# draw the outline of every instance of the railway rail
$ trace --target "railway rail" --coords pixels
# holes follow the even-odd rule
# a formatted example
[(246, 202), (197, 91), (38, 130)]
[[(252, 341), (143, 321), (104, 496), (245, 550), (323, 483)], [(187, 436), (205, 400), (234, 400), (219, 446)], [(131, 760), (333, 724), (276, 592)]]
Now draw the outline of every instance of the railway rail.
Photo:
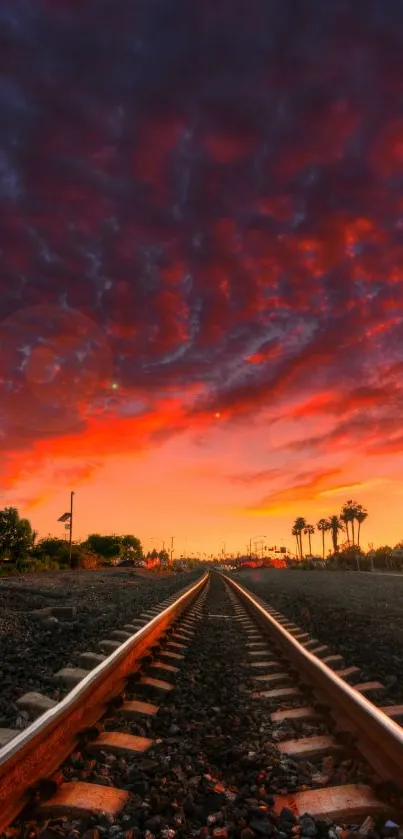
[[(199, 803), (196, 813), (205, 833), (220, 839), (240, 835), (244, 839), (284, 832), (284, 813), (291, 813), (292, 836), (301, 833), (294, 823), (307, 812), (314, 819), (359, 826), (361, 818), (403, 819), (403, 730), (395, 720), (403, 716), (403, 708), (389, 707), (377, 708), (366, 696), (382, 688), (377, 683), (349, 685), (351, 669), (339, 667), (343, 661), (230, 578), (215, 574), (201, 578), (159, 613), (151, 612), (149, 621), (140, 629), (128, 626), (121, 634), (121, 645), (82, 679), (66, 697), (0, 750), (0, 833), (14, 824), (19, 832), (25, 823), (43, 825), (63, 817), (75, 821), (75, 835), (81, 835), (101, 817), (132, 819), (131, 802), (137, 788), (131, 773), (145, 754), (157, 755), (166, 746), (166, 766), (175, 754), (176, 741), (164, 727), (164, 709), (176, 693), (194, 690), (195, 681), (204, 679), (223, 706), (232, 702), (238, 711), (210, 705), (211, 710), (190, 709), (173, 732), (199, 738), (193, 751), (207, 752), (210, 770), (199, 771), (197, 792), (194, 777), (183, 780)], [(245, 729), (260, 717), (258, 741), (265, 750), (248, 793), (242, 792), (241, 775), (237, 757), (241, 735), (241, 707)], [(114, 785), (94, 783), (94, 764), (104, 755), (128, 761), (120, 779), (117, 771)], [(231, 648), (239, 673), (230, 689), (240, 694), (232, 699), (214, 683), (222, 665), (230, 677), (232, 665), (225, 659)], [(230, 822), (230, 828), (221, 824), (223, 816), (202, 814), (206, 788), (209, 796), (223, 797), (222, 812)], [(183, 820), (171, 812), (165, 832), (143, 830), (148, 839), (157, 834), (172, 839), (178, 830), (183, 837)], [(285, 765), (291, 767), (292, 783), (275, 785)], [(209, 709), (209, 697), (196, 687), (196, 694)], [(217, 715), (222, 725), (211, 728), (210, 715)], [(246, 768), (254, 758), (253, 750), (242, 759)], [(299, 783), (297, 766), (303, 766), (304, 783)], [(159, 783), (167, 786), (163, 771)], [(71, 764), (71, 755), (82, 756)], [(73, 767), (83, 766), (82, 776)], [(321, 827), (306, 835), (316, 836)], [(225, 719), (233, 712), (233, 723)]]

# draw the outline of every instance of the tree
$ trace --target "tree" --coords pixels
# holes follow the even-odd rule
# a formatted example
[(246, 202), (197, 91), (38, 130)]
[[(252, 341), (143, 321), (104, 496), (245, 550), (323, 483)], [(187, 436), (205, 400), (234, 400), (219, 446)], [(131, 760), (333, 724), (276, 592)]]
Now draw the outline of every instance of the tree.
[(15, 561), (26, 556), (33, 546), (36, 536), (28, 519), (24, 518), (21, 520), (17, 509), (13, 507), (9, 507), (0, 511), (0, 556), (9, 558), (10, 560)]
[(38, 542), (33, 548), (30, 554), (38, 559), (48, 557), (53, 560), (68, 562), (69, 551), (67, 542), (63, 539), (55, 537), (45, 537)]
[(346, 532), (346, 536), (348, 545), (349, 547), (351, 543), (348, 526), (350, 520), (349, 519), (349, 514), (346, 512), (342, 511), (340, 515), (340, 521), (341, 521)]
[(356, 513), (356, 519), (358, 523), (358, 529), (357, 540), (358, 548), (360, 545), (360, 531), (361, 525), (365, 520), (368, 516), (368, 512), (360, 505), (359, 504), (359, 508)]
[(308, 523), (304, 529), (304, 535), (308, 535), (309, 543), (309, 552), (310, 556), (312, 556), (311, 543), (311, 536), (314, 534), (315, 530), (314, 526)]
[(296, 526), (299, 533), (300, 547), (301, 555), (301, 559), (303, 559), (304, 552), (303, 551), (302, 533), (304, 532), (307, 526), (307, 524), (306, 519), (302, 517), (298, 517), (296, 521)]
[(298, 517), (294, 523), (293, 530), (293, 535), (296, 535), (298, 547), (299, 547), (300, 557), (302, 561), (303, 556), (302, 533), (308, 525), (304, 517)]
[(292, 534), (296, 539), (296, 555), (299, 556), (300, 556), (300, 550), (298, 538), (299, 536), (297, 529), (296, 530), (295, 525), (292, 529)]
[(369, 559), (366, 558), (362, 550), (358, 546), (350, 545), (346, 545), (348, 546), (342, 547), (338, 555), (341, 566), (353, 567), (354, 562), (357, 570), (360, 570), (360, 561), (369, 563)]
[(343, 507), (341, 512), (340, 519), (345, 523), (347, 534), (348, 541), (350, 544), (350, 539), (349, 534), (348, 525), (351, 524), (352, 541), (352, 545), (355, 546), (355, 532), (354, 523), (358, 513), (363, 508), (357, 502), (349, 499)]
[(140, 539), (132, 535), (129, 534), (122, 537), (121, 542), (123, 548), (128, 550), (133, 558), (137, 559), (141, 559), (143, 556), (143, 551)]
[(344, 525), (341, 519), (336, 515), (332, 515), (328, 520), (328, 528), (332, 534), (333, 548), (335, 553), (338, 553), (339, 549), (338, 542), (338, 532), (344, 530)]
[(106, 559), (109, 559), (120, 555), (122, 544), (122, 539), (120, 536), (110, 535), (90, 534), (87, 539), (83, 544), (83, 546), (88, 548), (98, 555)]
[(329, 528), (329, 523), (326, 519), (322, 518), (317, 522), (317, 528), (321, 533), (322, 531), (322, 551), (323, 559), (325, 559), (325, 532), (330, 529)]
[(374, 564), (375, 565), (382, 568), (392, 566), (393, 562), (392, 563), (393, 555), (393, 551), (392, 547), (388, 545), (385, 545), (378, 548), (373, 552), (375, 561)]

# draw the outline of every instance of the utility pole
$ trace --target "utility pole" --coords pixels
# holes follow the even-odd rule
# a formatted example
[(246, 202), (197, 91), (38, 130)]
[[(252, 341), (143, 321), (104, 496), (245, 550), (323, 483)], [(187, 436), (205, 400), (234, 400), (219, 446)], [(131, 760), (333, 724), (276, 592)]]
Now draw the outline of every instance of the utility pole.
[(170, 558), (170, 563), (172, 566), (173, 560), (173, 548), (174, 538), (172, 535), (171, 539), (171, 543)]
[(71, 563), (72, 541), (73, 519), (73, 501), (74, 491), (71, 491), (70, 512), (70, 525), (69, 546), (69, 565), (71, 569)]

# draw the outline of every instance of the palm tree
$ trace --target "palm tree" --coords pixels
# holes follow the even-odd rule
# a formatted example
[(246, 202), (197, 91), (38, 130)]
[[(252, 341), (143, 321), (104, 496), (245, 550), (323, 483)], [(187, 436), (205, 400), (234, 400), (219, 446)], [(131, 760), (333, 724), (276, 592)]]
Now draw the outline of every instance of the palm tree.
[(298, 537), (299, 535), (297, 530), (294, 526), (291, 531), (293, 536), (295, 536), (296, 540), (296, 555), (298, 556), (300, 555), (300, 551)]
[(322, 532), (322, 545), (323, 561), (325, 558), (325, 532), (330, 529), (329, 528), (329, 524), (327, 520), (323, 518), (322, 518), (318, 521), (316, 526), (318, 530)]
[(295, 529), (297, 537), (297, 540), (299, 547), (301, 561), (303, 556), (302, 533), (308, 525), (304, 517), (298, 517), (294, 523), (293, 531)]
[(352, 545), (355, 546), (355, 534), (354, 523), (358, 513), (361, 507), (358, 503), (352, 500), (348, 500), (344, 506), (343, 505), (342, 511), (340, 516), (341, 520), (345, 523), (346, 527), (348, 541), (350, 542), (348, 527), (349, 522), (351, 524), (352, 538)]
[(349, 522), (348, 514), (341, 512), (340, 517), (339, 517), (341, 521), (346, 532), (346, 535), (349, 546), (351, 544), (348, 526)]
[(314, 526), (308, 523), (304, 529), (304, 535), (308, 535), (309, 543), (309, 552), (310, 556), (312, 556), (311, 543), (311, 536), (314, 534), (315, 530)]
[(360, 545), (360, 531), (361, 525), (365, 520), (368, 516), (368, 511), (367, 511), (360, 505), (358, 505), (359, 509), (357, 510), (356, 515), (355, 517), (358, 523), (358, 531), (357, 538), (358, 548)]
[(339, 548), (338, 543), (338, 535), (339, 531), (344, 531), (344, 526), (343, 521), (341, 516), (334, 515), (329, 518), (328, 523), (328, 528), (332, 533), (332, 537), (334, 552), (338, 553)]

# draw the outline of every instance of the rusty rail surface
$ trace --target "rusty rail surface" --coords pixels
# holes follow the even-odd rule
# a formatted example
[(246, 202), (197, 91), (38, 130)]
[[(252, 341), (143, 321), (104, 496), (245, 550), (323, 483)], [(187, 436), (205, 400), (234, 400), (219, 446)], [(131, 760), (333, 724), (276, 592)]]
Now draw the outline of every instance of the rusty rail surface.
[(208, 573), (190, 586), (170, 605), (126, 641), (102, 663), (95, 668), (53, 708), (42, 715), (0, 750), (0, 833), (14, 820), (29, 800), (30, 792), (41, 781), (50, 778), (74, 749), (81, 733), (95, 724), (103, 715), (109, 702), (123, 691), (127, 678), (140, 668), (142, 658), (180, 614), (190, 605), (207, 583)]
[(221, 575), (236, 593), (253, 618), (283, 651), (287, 660), (294, 665), (296, 670), (313, 690), (318, 701), (327, 707), (328, 711), (339, 727), (352, 735), (356, 747), (383, 781), (392, 782), (401, 786), (403, 769), (403, 729), (333, 671), (327, 665), (301, 645), (274, 617), (270, 615), (256, 597), (225, 574)]

